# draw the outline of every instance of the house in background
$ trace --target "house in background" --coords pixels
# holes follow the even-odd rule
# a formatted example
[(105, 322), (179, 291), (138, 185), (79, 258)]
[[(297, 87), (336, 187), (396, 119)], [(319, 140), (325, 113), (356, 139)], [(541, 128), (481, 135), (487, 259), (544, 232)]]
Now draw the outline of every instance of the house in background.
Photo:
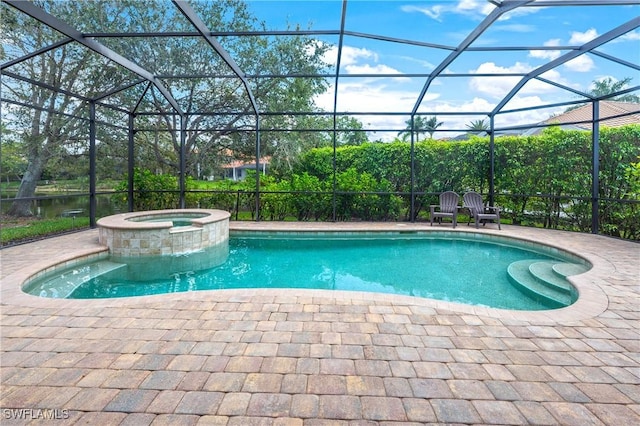
[[(599, 101), (599, 110), (600, 126), (613, 127), (619, 127), (632, 124), (640, 124), (640, 104), (635, 103), (612, 101)], [(593, 110), (592, 103), (583, 106), (549, 118), (539, 124), (556, 124), (566, 130), (579, 130), (592, 131), (592, 126)], [(531, 129), (523, 134), (532, 135), (542, 132), (545, 127), (539, 127)]]
[[(240, 160), (236, 160), (222, 166), (223, 172), (223, 178), (228, 179), (235, 181), (239, 181), (244, 180), (247, 176), (247, 171), (256, 169), (256, 162), (247, 162)], [(260, 170), (263, 175), (266, 175), (267, 170), (269, 163), (270, 158), (264, 158), (260, 160), (259, 167)]]
[[(592, 107), (592, 102), (585, 105), (555, 116), (551, 117), (544, 121), (538, 123), (538, 127), (534, 127), (524, 130), (517, 129), (498, 131), (495, 132), (495, 136), (516, 135), (523, 135), (527, 136), (540, 134), (549, 125), (557, 125), (564, 130), (573, 130), (592, 131), (592, 125), (591, 121), (593, 116)], [(640, 103), (634, 103), (614, 101), (599, 101), (599, 107), (600, 127), (619, 127), (634, 124), (640, 124)], [(461, 141), (467, 140), (474, 134), (481, 137), (487, 136), (488, 132), (468, 132), (449, 139), (442, 139), (440, 140)]]

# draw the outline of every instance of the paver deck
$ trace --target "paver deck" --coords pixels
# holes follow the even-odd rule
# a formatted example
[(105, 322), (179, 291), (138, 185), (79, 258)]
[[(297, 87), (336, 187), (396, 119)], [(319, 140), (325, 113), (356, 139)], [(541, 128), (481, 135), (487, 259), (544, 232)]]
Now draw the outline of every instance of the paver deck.
[[(1, 342), (1, 424), (43, 424), (46, 417), (55, 417), (53, 424), (153, 425), (280, 425), (465, 424), (640, 425), (640, 249), (638, 244), (595, 235), (505, 226), (500, 230), (461, 226), (455, 232), (479, 232), (518, 237), (562, 247), (587, 259), (595, 266), (589, 272), (570, 278), (580, 291), (580, 299), (572, 306), (554, 311), (515, 312), (400, 296), (365, 293), (310, 290), (225, 290), (106, 300), (56, 300), (22, 294), (20, 284), (31, 275), (52, 264), (101, 250), (96, 229), (0, 250)], [(362, 223), (278, 223), (232, 222), (231, 229), (450, 230), (445, 225)]]

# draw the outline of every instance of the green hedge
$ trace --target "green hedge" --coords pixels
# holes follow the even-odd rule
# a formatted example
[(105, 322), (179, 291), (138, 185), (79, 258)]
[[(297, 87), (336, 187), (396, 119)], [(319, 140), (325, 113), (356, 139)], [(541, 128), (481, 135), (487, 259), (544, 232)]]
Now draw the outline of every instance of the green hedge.
[[(504, 136), (495, 139), (495, 187), (497, 203), (505, 209), (503, 217), (512, 223), (589, 232), (591, 228), (591, 201), (592, 137), (590, 132), (578, 131), (564, 131), (554, 126), (535, 136)], [(601, 233), (636, 240), (640, 238), (640, 181), (638, 167), (640, 156), (640, 124), (618, 128), (601, 128), (600, 135), (599, 212)], [(489, 188), (490, 169), (489, 154), (489, 138), (472, 137), (468, 142), (429, 141), (415, 143), (414, 160), (415, 191), (421, 194), (416, 199), (414, 209), (419, 214), (426, 214), (428, 205), (437, 202), (436, 194), (450, 189), (462, 193), (472, 190), (487, 194)], [(411, 153), (409, 144), (401, 142), (387, 144), (373, 143), (336, 149), (335, 165), (338, 171), (354, 168), (359, 173), (368, 173), (376, 180), (388, 182), (397, 193), (409, 192), (411, 188)], [(323, 179), (331, 178), (334, 150), (320, 147), (305, 154), (295, 172), (299, 174), (304, 173)]]
[[(137, 168), (134, 171), (134, 192), (135, 192), (133, 205), (134, 211), (141, 211), (159, 209), (168, 209), (177, 208), (179, 204), (178, 182), (175, 176), (163, 174), (155, 174), (148, 170)], [(125, 178), (115, 189), (119, 194), (114, 196), (113, 201), (118, 206), (123, 209), (127, 206), (127, 202), (128, 178)]]
[[(267, 220), (346, 220), (409, 220), (411, 184), (411, 145), (402, 141), (339, 147), (336, 151), (334, 172), (333, 148), (318, 148), (306, 152), (290, 175), (277, 181), (272, 176), (260, 176), (260, 218)], [(504, 209), (502, 217), (510, 223), (587, 232), (591, 231), (591, 192), (592, 144), (590, 132), (562, 130), (550, 127), (537, 136), (508, 136), (495, 138), (495, 179), (496, 203)], [(599, 209), (601, 233), (634, 240), (640, 238), (640, 124), (618, 128), (602, 128), (600, 132), (600, 166)], [(486, 194), (489, 190), (490, 168), (488, 138), (473, 137), (462, 142), (428, 140), (414, 144), (414, 190), (417, 194), (413, 208), (418, 218), (427, 218), (429, 205), (437, 202), (437, 194), (451, 189), (461, 194), (471, 190)], [(210, 184), (208, 190), (199, 189), (193, 181), (187, 180), (187, 207), (220, 208), (235, 214), (245, 212), (254, 220), (256, 215), (255, 175), (251, 175), (243, 182), (222, 181)], [(136, 194), (135, 210), (176, 207), (178, 203), (177, 182), (174, 177), (156, 176), (147, 171), (137, 170), (134, 182)]]

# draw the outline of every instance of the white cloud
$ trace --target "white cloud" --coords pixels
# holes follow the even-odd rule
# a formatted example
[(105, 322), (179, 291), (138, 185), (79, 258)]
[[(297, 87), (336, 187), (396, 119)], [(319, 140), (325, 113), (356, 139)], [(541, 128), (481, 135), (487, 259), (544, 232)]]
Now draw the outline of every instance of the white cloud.
[[(496, 128), (502, 128), (523, 125), (536, 124), (545, 120), (555, 113), (562, 112), (563, 107), (557, 107), (535, 110), (527, 110), (504, 114), (498, 114), (495, 118), (494, 124)], [(474, 97), (473, 99), (459, 103), (451, 102), (441, 102), (435, 101), (430, 104), (428, 111), (434, 111), (452, 113), (484, 113), (490, 111), (494, 108), (494, 104), (483, 97)], [(474, 115), (470, 114), (462, 115), (436, 115), (439, 120), (444, 122), (443, 127), (451, 129), (465, 129), (470, 122), (477, 120), (488, 119), (488, 117), (483, 115)], [(542, 105), (549, 103), (537, 95), (529, 96), (523, 96), (515, 95), (504, 108), (506, 109), (519, 109)], [(449, 132), (435, 132), (433, 138), (451, 138), (461, 133)], [(420, 108), (419, 111), (427, 112), (426, 108)]]
[[(505, 95), (521, 80), (522, 76), (503, 76), (499, 77), (472, 77), (469, 82), (469, 88), (473, 91), (497, 99), (501, 99)], [(476, 70), (472, 70), (471, 73), (482, 74), (501, 74), (518, 73), (522, 74), (530, 72), (532, 68), (530, 65), (518, 62), (510, 67), (505, 67), (499, 66), (492, 62), (485, 62), (479, 66)]]
[[(406, 127), (405, 121), (409, 119), (410, 113), (416, 103), (420, 90), (402, 90), (382, 84), (372, 84), (364, 79), (353, 82), (340, 81), (337, 102), (337, 110), (341, 112), (347, 111), (364, 112), (407, 112), (406, 116), (395, 115), (383, 116), (378, 115), (370, 116), (362, 115), (354, 116), (368, 128), (379, 129), (398, 129), (398, 132)], [(317, 106), (328, 111), (333, 111), (334, 93), (335, 87), (333, 83), (326, 92), (315, 99)], [(397, 132), (379, 132), (370, 134), (370, 140), (380, 139), (386, 141), (392, 140), (397, 136)], [(438, 98), (439, 94), (430, 92), (425, 98), (425, 102), (429, 102)]]
[(462, 14), (475, 14), (479, 13), (483, 15), (488, 15), (496, 7), (490, 3), (485, 1), (473, 0), (460, 0), (456, 6), (455, 11)]
[[(537, 13), (546, 8), (544, 7), (518, 7), (506, 13), (499, 17), (498, 21), (505, 21), (515, 17), (520, 17)], [(490, 13), (491, 9), (484, 9), (489, 11), (486, 14)]]
[[(501, 99), (511, 91), (521, 80), (524, 76), (518, 75), (516, 76), (484, 77), (472, 77), (469, 82), (469, 88), (475, 92), (493, 99)], [(535, 68), (526, 63), (516, 62), (512, 67), (505, 67), (499, 66), (492, 62), (487, 62), (480, 65), (476, 70), (472, 70), (471, 73), (482, 74), (507, 74), (511, 73), (526, 74), (532, 71)], [(521, 96), (529, 94), (552, 93), (562, 90), (554, 86), (535, 79), (531, 79), (521, 88), (518, 94)], [(575, 87), (577, 86), (564, 79), (557, 69), (552, 69), (542, 74), (541, 77), (569, 87)]]
[(498, 31), (503, 31), (519, 33), (529, 33), (537, 31), (534, 26), (525, 24), (503, 24), (501, 25), (494, 25), (491, 29)]
[[(593, 61), (588, 55), (581, 55), (572, 60), (565, 63), (564, 66), (568, 70), (576, 72), (590, 72), (595, 66)], [(569, 44), (583, 44), (593, 39), (598, 36), (596, 30), (592, 28), (583, 33), (577, 32), (572, 32)], [(535, 58), (551, 60), (556, 59), (562, 55), (561, 50), (533, 50), (529, 52), (529, 56)], [(560, 39), (550, 39), (544, 43), (544, 46), (559, 46), (561, 41)]]
[[(553, 60), (561, 56), (562, 52), (558, 50), (533, 50), (529, 52), (529, 56), (531, 57), (550, 60)], [(551, 39), (545, 42), (544, 41), (544, 46), (552, 47), (560, 45), (560, 39)]]
[[(406, 115), (391, 115), (355, 116), (366, 128), (381, 129), (403, 129), (419, 96), (421, 84), (408, 84), (413, 80), (402, 76), (402, 72), (390, 62), (381, 63), (381, 56), (375, 50), (343, 45), (342, 68), (346, 74), (374, 74), (367, 78), (353, 77), (340, 79), (338, 87), (337, 108), (338, 112), (349, 112), (406, 113)], [(488, 77), (472, 76), (467, 79), (468, 87), (464, 88), (464, 82), (457, 85), (443, 84), (440, 79), (435, 80), (418, 110), (428, 114), (435, 112), (460, 113), (461, 115), (445, 115), (437, 117), (450, 129), (463, 129), (473, 120), (485, 118), (481, 115), (489, 112), (522, 80), (523, 75), (535, 70), (537, 66), (525, 61), (516, 62), (506, 66), (491, 62), (481, 63), (471, 74), (508, 74), (504, 76)], [(564, 91), (555, 85), (532, 79), (526, 83), (508, 103), (506, 109), (526, 108), (555, 102), (548, 96), (554, 96)], [(537, 123), (549, 117), (551, 108), (522, 111), (496, 116), (496, 127), (503, 127)], [(585, 72), (593, 68), (593, 63), (588, 56), (582, 55), (564, 65), (563, 69)], [(327, 111), (334, 111), (334, 87), (331, 81), (329, 90), (315, 99), (317, 106)], [(529, 57), (552, 61), (562, 55), (561, 50), (531, 50)], [(543, 78), (570, 87), (577, 87), (574, 83), (568, 82), (557, 68), (542, 74)], [(598, 36), (594, 29), (583, 33), (573, 32), (571, 38), (573, 43)], [(393, 140), (398, 132), (379, 132), (369, 134), (371, 140)], [(455, 3), (459, 10), (477, 10), (478, 3), (473, 1)], [(561, 46), (562, 41), (558, 39), (549, 39), (544, 44), (549, 47)], [(453, 132), (436, 132), (435, 137), (443, 138), (455, 136)], [(334, 47), (326, 55), (335, 62), (338, 50)], [(376, 78), (375, 74), (398, 74), (397, 77)], [(470, 93), (465, 97), (463, 92), (468, 88)], [(504, 28), (513, 31), (519, 28)], [(385, 62), (391, 59), (385, 57)]]
[(571, 37), (569, 41), (570, 44), (574, 44), (581, 45), (586, 43), (598, 37), (597, 31), (593, 28), (592, 28), (582, 33), (575, 31), (571, 33)]
[[(563, 77), (557, 69), (551, 69), (540, 76), (546, 79), (568, 87), (571, 87), (575, 89), (579, 89), (580, 85), (569, 81)], [(545, 92), (549, 92), (555, 90), (554, 86), (550, 86), (545, 84), (546, 90), (541, 90)], [(536, 88), (537, 91), (541, 88)]]
[(593, 60), (589, 57), (583, 54), (565, 63), (564, 66), (568, 69), (575, 72), (588, 72), (592, 70), (595, 66)]
[(637, 31), (630, 31), (610, 41), (609, 43), (622, 43), (626, 41), (636, 41), (640, 40), (640, 30), (635, 30)]
[(399, 56), (400, 59), (410, 62), (414, 62), (419, 64), (423, 67), (427, 69), (432, 70), (437, 66), (430, 62), (419, 58), (408, 56)]
[[(356, 81), (356, 82), (341, 80), (338, 86), (339, 90), (338, 95), (338, 103), (337, 107), (338, 111), (383, 112), (394, 112), (411, 111), (414, 106), (419, 94), (419, 90), (403, 90), (382, 84), (373, 84), (369, 81), (363, 80)], [(332, 84), (326, 92), (316, 98), (316, 104), (320, 107), (329, 111), (333, 110), (334, 91), (335, 86)], [(431, 93), (427, 95), (426, 100), (432, 100), (438, 98), (439, 94), (435, 93)]]
[[(342, 48), (341, 57), (341, 66), (356, 64), (363, 59), (370, 59), (377, 63), (378, 57), (377, 53), (365, 48), (358, 48), (344, 45)], [(338, 47), (333, 45), (324, 55), (324, 62), (335, 65), (337, 63)]]
[[(419, 91), (403, 91), (380, 84), (372, 86), (363, 81), (339, 84), (338, 111), (407, 112), (407, 116), (354, 116), (368, 128), (379, 129), (404, 129), (410, 112), (416, 103)], [(417, 112), (433, 112), (444, 123), (444, 127), (451, 129), (464, 129), (471, 121), (486, 118), (482, 115), (472, 115), (471, 113), (485, 113), (490, 111), (496, 106), (496, 101), (483, 96), (475, 96), (471, 99), (458, 102), (441, 100), (440, 93), (429, 92)], [(535, 124), (545, 120), (554, 112), (547, 109), (521, 111), (497, 116), (495, 124), (497, 128), (529, 124)], [(552, 103), (535, 94), (527, 95), (521, 92), (510, 100), (505, 109), (525, 108)], [(316, 104), (329, 112), (333, 110), (334, 88), (333, 84), (326, 93), (316, 98)], [(370, 132), (370, 140), (392, 141), (396, 136), (397, 132)], [(434, 139), (455, 137), (460, 132), (435, 132)], [(536, 85), (542, 86), (544, 84), (533, 80), (529, 92), (536, 92)], [(461, 113), (461, 115), (438, 115), (437, 112), (448, 113)], [(555, 75), (544, 76), (553, 79)]]
[[(374, 76), (363, 78), (342, 78), (338, 85), (337, 110), (342, 112), (355, 111), (363, 112), (410, 111), (417, 98), (418, 94), (398, 89), (397, 83), (401, 84), (411, 79), (400, 76), (401, 71), (388, 65), (379, 63), (379, 55), (374, 51), (364, 48), (359, 48), (351, 46), (343, 46), (341, 63), (343, 71), (349, 74), (398, 74), (398, 77), (388, 78), (378, 78)], [(317, 106), (328, 111), (333, 111), (335, 85), (332, 83), (326, 92), (317, 97), (315, 101)], [(397, 126), (395, 118), (381, 118), (374, 121), (377, 127), (384, 126), (383, 122), (387, 121), (391, 127)], [(336, 62), (337, 48), (333, 47), (327, 54), (327, 60)], [(388, 85), (394, 83), (393, 88)]]
[[(342, 70), (349, 74), (402, 74), (401, 71), (391, 66), (379, 63), (379, 55), (374, 51), (364, 48), (359, 48), (345, 45), (342, 49), (341, 66)], [(337, 59), (337, 47), (334, 46), (327, 51), (324, 58), (325, 62), (336, 64)], [(391, 77), (397, 81), (409, 81), (407, 77)], [(369, 81), (377, 79), (374, 77), (369, 77)]]
[[(440, 102), (436, 100), (435, 102), (424, 102), (417, 111), (428, 112), (435, 111), (445, 113), (454, 113), (458, 112), (471, 113), (485, 113), (491, 111), (495, 104), (481, 97), (474, 97), (473, 99), (459, 103), (444, 101)], [(453, 129), (454, 128), (464, 129), (469, 122), (476, 119), (482, 119), (487, 117), (476, 115), (478, 116), (466, 115), (462, 116), (446, 115), (438, 116), (439, 120), (445, 123), (446, 127)]]
[(627, 33), (612, 41), (613, 42), (636, 41), (640, 40), (640, 31), (633, 31)]
[[(494, 124), (496, 128), (502, 128), (523, 125), (530, 125), (539, 123), (549, 118), (552, 114), (562, 112), (564, 107), (556, 107), (536, 110), (527, 110), (504, 114), (499, 114), (495, 116)], [(460, 112), (462, 113), (467, 112), (471, 113), (476, 112), (482, 113), (493, 110), (494, 104), (481, 97), (474, 97), (472, 100), (457, 104), (455, 103), (440, 103), (434, 108), (438, 111), (451, 113)], [(445, 123), (444, 127), (452, 129), (465, 129), (468, 124), (472, 121), (485, 119), (488, 120), (488, 117), (481, 115), (468, 115), (457, 116), (447, 115), (438, 116), (439, 120)], [(505, 107), (505, 109), (522, 109), (549, 103), (538, 96), (517, 96), (513, 97)], [(433, 138), (450, 138), (455, 136), (455, 133), (447, 132), (436, 132)]]
[[(394, 68), (382, 64), (374, 65), (365, 64), (359, 65), (353, 64), (344, 67), (348, 74), (401, 74), (401, 72)], [(410, 79), (406, 77), (398, 77), (392, 79), (399, 81), (410, 81)], [(374, 76), (369, 78), (375, 78)]]
[(468, 16), (475, 18), (480, 18), (489, 14), (495, 7), (494, 5), (482, 0), (459, 0), (457, 3), (451, 2), (430, 6), (425, 6), (407, 5), (401, 6), (401, 10), (408, 13), (416, 12), (421, 13), (437, 21), (442, 22), (443, 15), (450, 13)]
[(429, 7), (425, 7), (410, 5), (401, 6), (401, 10), (408, 13), (415, 12), (421, 13), (437, 21), (441, 21), (441, 17), (448, 9), (442, 5), (437, 5)]
[[(533, 110), (519, 111), (512, 113), (496, 115), (495, 124), (496, 128), (539, 123), (549, 118), (552, 114), (562, 112), (565, 107), (556, 107), (552, 108), (545, 108)], [(549, 102), (537, 96), (520, 96), (516, 95), (504, 107), (505, 110), (513, 110), (548, 104)]]

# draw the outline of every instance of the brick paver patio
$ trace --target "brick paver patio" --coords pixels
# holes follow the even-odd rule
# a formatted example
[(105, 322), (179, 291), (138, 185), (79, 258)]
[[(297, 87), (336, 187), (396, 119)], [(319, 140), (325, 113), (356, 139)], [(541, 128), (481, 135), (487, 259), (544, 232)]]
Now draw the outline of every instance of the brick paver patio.
[[(582, 296), (572, 307), (546, 312), (514, 312), (392, 295), (308, 290), (227, 290), (108, 300), (52, 300), (22, 294), (20, 284), (35, 272), (60, 261), (100, 250), (96, 229), (1, 250), (1, 424), (208, 425), (502, 424), (593, 425), (640, 425), (640, 245), (594, 235), (504, 226), (502, 231), (461, 226), (456, 231), (494, 233), (559, 245), (587, 258), (595, 268), (572, 279)], [(419, 224), (288, 224), (232, 222), (232, 229), (321, 229), (440, 230)]]

